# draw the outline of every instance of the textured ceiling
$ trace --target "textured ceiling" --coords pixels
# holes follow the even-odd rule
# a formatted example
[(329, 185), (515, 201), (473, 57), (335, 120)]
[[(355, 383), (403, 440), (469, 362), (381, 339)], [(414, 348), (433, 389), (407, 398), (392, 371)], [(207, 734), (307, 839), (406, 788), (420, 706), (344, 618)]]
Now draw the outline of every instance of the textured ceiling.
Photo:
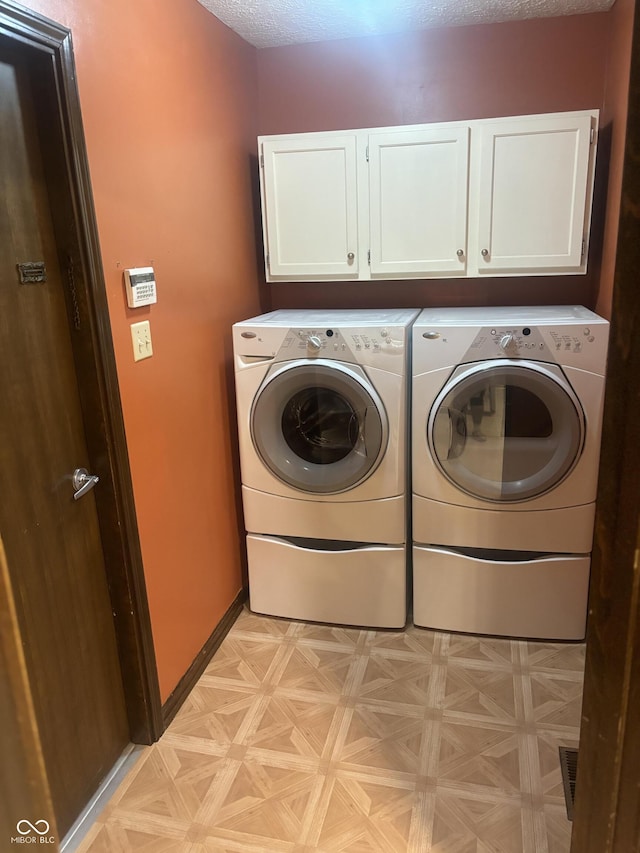
[(614, 0), (197, 0), (249, 43), (260, 48), (369, 35), (390, 33), (446, 26), (489, 23), (530, 18), (551, 17), (605, 11), (613, 5)]

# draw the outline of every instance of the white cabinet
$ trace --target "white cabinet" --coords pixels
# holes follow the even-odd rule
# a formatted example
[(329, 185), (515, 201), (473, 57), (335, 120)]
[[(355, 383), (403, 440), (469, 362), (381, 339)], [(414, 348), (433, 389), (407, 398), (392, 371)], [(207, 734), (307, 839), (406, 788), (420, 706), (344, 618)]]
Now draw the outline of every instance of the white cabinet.
[(263, 206), (268, 273), (287, 280), (312, 277), (357, 278), (359, 265), (358, 243), (356, 154), (356, 136), (310, 134), (263, 141), (261, 155), (263, 178)]
[(566, 274), (586, 272), (598, 110), (556, 114), (260, 138), (262, 211), (267, 281), (357, 280)]
[(480, 125), (480, 164), (479, 209), (477, 224), (480, 255), (478, 266), (480, 275), (501, 272), (552, 272), (580, 269), (582, 262), (591, 144), (591, 116), (580, 114), (576, 115), (550, 116)]
[(466, 245), (469, 149), (469, 127), (455, 125), (436, 125), (432, 127), (406, 132), (371, 133), (368, 138), (369, 162), (370, 267), (372, 276), (437, 275), (451, 273), (464, 274), (466, 270)]

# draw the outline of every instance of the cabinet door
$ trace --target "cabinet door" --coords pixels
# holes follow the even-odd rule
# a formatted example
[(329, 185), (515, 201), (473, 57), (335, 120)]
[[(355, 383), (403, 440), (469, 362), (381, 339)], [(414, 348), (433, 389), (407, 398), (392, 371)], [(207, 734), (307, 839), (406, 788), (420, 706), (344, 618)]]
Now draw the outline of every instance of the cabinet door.
[(451, 273), (464, 274), (466, 270), (466, 238), (469, 144), (469, 127), (440, 125), (415, 131), (370, 134), (369, 138), (371, 275), (433, 275)]
[(263, 141), (263, 209), (266, 219), (265, 236), (269, 258), (268, 274), (286, 279), (317, 277), (352, 278), (358, 275), (356, 141), (355, 135), (325, 136), (314, 135), (314, 138), (296, 138)]
[(589, 116), (569, 115), (510, 121), (482, 126), (479, 196), (478, 272), (490, 274), (495, 271), (527, 272), (580, 270), (582, 262), (585, 216), (589, 171), (591, 120)]

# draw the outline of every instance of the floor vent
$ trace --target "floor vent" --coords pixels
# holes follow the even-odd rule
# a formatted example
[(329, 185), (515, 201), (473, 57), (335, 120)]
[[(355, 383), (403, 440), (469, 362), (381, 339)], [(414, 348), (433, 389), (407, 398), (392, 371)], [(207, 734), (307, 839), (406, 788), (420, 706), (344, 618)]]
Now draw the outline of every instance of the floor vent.
[(564, 790), (565, 799), (568, 819), (572, 821), (573, 817), (574, 802), (577, 771), (578, 750), (574, 748), (559, 747), (560, 761)]

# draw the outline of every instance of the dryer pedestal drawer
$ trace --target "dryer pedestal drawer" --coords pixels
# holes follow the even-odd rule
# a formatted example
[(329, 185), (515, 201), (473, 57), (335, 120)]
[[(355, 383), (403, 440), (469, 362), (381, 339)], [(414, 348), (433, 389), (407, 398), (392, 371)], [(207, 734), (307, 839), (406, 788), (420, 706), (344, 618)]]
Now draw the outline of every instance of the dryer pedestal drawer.
[(406, 556), (404, 547), (363, 546), (340, 550), (326, 550), (318, 542), (318, 547), (308, 548), (278, 537), (247, 535), (250, 607), (253, 611), (292, 619), (369, 627), (403, 628), (406, 622)]
[(588, 555), (553, 555), (513, 562), (488, 560), (440, 548), (413, 546), (413, 599), (414, 623), (419, 626), (449, 631), (556, 640), (579, 640), (585, 637), (590, 560)]

